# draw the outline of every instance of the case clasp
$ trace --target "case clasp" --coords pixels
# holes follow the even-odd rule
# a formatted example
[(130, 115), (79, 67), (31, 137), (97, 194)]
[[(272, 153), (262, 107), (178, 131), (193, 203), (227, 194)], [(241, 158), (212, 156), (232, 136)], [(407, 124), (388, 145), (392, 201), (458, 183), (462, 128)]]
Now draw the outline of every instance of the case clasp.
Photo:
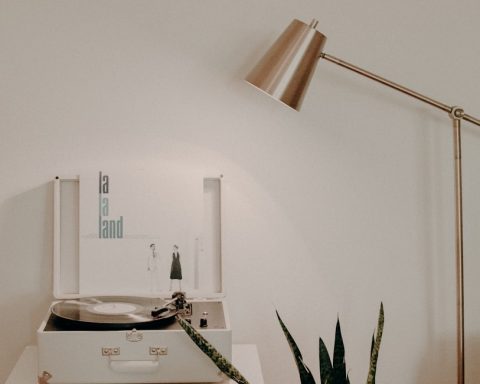
[(102, 356), (108, 356), (108, 357), (112, 356), (116, 356), (120, 355), (120, 348), (118, 347), (102, 347)]
[(143, 340), (143, 333), (138, 331), (135, 328), (130, 331), (127, 331), (126, 336), (127, 341), (134, 342), (138, 342), (142, 340)]
[(168, 354), (168, 348), (166, 347), (160, 347), (156, 346), (152, 347), (152, 345), (149, 349), (149, 351), (150, 355), (159, 356), (163, 356)]

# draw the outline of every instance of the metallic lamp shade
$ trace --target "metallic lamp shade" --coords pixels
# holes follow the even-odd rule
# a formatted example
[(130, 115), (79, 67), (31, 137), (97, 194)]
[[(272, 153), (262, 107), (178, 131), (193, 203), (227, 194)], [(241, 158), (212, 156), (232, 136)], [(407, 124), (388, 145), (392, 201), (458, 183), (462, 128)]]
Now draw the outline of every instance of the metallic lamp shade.
[(319, 56), (327, 38), (315, 29), (317, 24), (315, 20), (309, 25), (295, 19), (277, 40), (265, 55), (246, 77), (246, 81), (278, 100), (284, 103), (295, 110), (299, 110), (317, 63)]

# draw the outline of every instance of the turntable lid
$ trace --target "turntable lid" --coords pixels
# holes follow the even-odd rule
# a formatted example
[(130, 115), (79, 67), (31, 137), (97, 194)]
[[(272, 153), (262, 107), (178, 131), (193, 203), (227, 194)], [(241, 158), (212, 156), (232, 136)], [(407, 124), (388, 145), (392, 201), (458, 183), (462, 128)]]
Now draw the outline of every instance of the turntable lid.
[[(186, 291), (187, 296), (211, 298), (223, 296), (221, 239), (221, 177), (207, 178), (189, 170), (166, 170), (162, 173), (157, 169), (154, 174), (138, 173), (130, 174), (106, 172), (72, 178), (55, 178), (54, 183), (54, 297), (60, 299), (105, 295), (127, 295), (169, 297), (172, 291), (181, 290)], [(84, 224), (87, 220), (91, 220), (92, 207), (88, 208), (88, 202), (93, 196), (84, 197), (85, 193), (96, 194), (98, 213), (101, 208), (100, 179), (106, 175), (110, 177), (109, 195), (104, 194), (110, 207), (109, 217), (103, 217), (114, 232), (104, 232), (105, 235), (123, 235), (116, 238), (102, 238), (100, 215), (93, 216), (98, 233), (91, 232), (92, 223)], [(150, 233), (138, 228), (142, 221), (138, 219), (133, 230), (132, 205), (143, 216), (150, 214), (154, 217), (155, 229)], [(138, 195), (128, 203), (121, 200), (121, 194), (113, 194), (112, 189), (115, 184), (116, 191), (131, 184), (131, 180), (135, 181), (134, 192)], [(195, 203), (196, 207), (183, 207), (184, 216), (175, 220), (170, 218), (175, 212), (175, 204), (185, 204), (186, 199)], [(175, 185), (191, 185), (192, 190), (182, 195)], [(169, 182), (169, 188), (162, 188), (167, 178)], [(156, 209), (148, 209), (149, 205), (155, 205)], [(185, 220), (187, 211), (191, 220)], [(159, 178), (152, 181), (152, 175)], [(93, 193), (91, 185), (96, 185)], [(96, 177), (97, 183), (91, 183)], [(145, 206), (138, 208), (144, 202)]]

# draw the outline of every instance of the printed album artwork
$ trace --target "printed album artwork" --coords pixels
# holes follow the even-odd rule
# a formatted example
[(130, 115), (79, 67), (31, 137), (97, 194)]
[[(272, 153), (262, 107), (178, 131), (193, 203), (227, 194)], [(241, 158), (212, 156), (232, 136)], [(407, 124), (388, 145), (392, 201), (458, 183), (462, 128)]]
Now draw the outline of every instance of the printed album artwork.
[(79, 280), (80, 294), (98, 294), (108, 289), (109, 294), (152, 294), (180, 290), (194, 290), (198, 288), (198, 264), (203, 208), (203, 177), (193, 172), (136, 172), (128, 175), (117, 172), (99, 171), (97, 174), (80, 175), (80, 202)]

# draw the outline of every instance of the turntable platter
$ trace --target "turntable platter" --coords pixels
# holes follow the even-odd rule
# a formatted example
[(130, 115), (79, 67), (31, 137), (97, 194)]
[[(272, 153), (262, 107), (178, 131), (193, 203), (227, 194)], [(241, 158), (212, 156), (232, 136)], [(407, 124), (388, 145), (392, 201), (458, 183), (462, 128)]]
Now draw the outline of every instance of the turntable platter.
[(91, 297), (72, 300), (65, 300), (57, 303), (52, 306), (51, 310), (56, 325), (69, 329), (84, 330), (130, 329), (134, 328), (139, 329), (158, 329), (174, 321), (176, 310), (168, 307), (157, 316), (152, 316), (152, 311), (156, 308), (161, 307), (166, 303), (160, 299), (136, 297), (127, 297), (103, 296), (101, 297)]

